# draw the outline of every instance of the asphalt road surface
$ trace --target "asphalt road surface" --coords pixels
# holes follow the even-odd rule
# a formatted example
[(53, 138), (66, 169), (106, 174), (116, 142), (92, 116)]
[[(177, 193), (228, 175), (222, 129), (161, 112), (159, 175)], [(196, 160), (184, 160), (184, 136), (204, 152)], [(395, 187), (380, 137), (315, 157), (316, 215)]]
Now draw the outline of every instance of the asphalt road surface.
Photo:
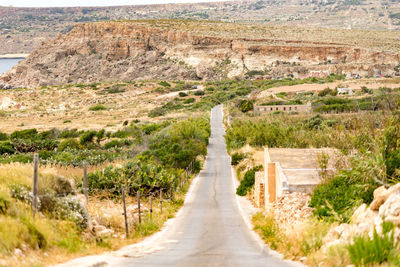
[(211, 123), (211, 136), (208, 148), (207, 161), (204, 168), (199, 175), (196, 187), (193, 193), (193, 199), (184, 205), (180, 218), (169, 231), (169, 241), (164, 249), (149, 255), (131, 261), (132, 266), (291, 266), (292, 264), (282, 261), (275, 257), (269, 255), (267, 251), (263, 250), (254, 238), (245, 223), (237, 205), (234, 189), (230, 162), (230, 158), (227, 152), (224, 137), (222, 106), (217, 106), (212, 110)]
[[(222, 106), (217, 106), (212, 111), (211, 127), (212, 131), (208, 149), (208, 156), (204, 167), (192, 186), (189, 196), (179, 214), (160, 236), (138, 251), (134, 249), (128, 249), (118, 257), (106, 257), (101, 259), (97, 257), (98, 262), (97, 266), (231, 266), (300, 266), (296, 263), (281, 260), (277, 257), (271, 255), (269, 250), (256, 239), (253, 233), (245, 223), (236, 198), (229, 156), (226, 149), (224, 135)], [(66, 266), (82, 266), (81, 263), (76, 262)]]

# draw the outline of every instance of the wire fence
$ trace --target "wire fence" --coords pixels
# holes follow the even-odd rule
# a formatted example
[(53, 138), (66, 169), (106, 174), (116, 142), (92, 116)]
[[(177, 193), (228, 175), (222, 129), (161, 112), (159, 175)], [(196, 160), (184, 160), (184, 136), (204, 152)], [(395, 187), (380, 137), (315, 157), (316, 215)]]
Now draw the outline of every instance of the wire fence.
[[(171, 186), (161, 188), (143, 194), (140, 190), (136, 190), (138, 222), (140, 226), (142, 222), (142, 208), (141, 201), (147, 200), (149, 205), (148, 214), (148, 218), (152, 219), (153, 215), (153, 200), (157, 201), (159, 205), (160, 214), (163, 214), (163, 202), (168, 201), (175, 202), (175, 193), (183, 193), (190, 180), (195, 170), (195, 160), (193, 160), (181, 173), (173, 182)], [(134, 188), (123, 185), (119, 186), (112, 190), (106, 189), (97, 190), (95, 189), (90, 191), (88, 184), (88, 167), (86, 161), (81, 163), (83, 176), (82, 181), (82, 189), (85, 199), (85, 208), (88, 212), (89, 197), (89, 192), (95, 192), (95, 194), (102, 194), (100, 193), (111, 194), (120, 193), (122, 197), (121, 199), (121, 203), (123, 211), (122, 216), (124, 217), (125, 225), (125, 232), (127, 239), (129, 236), (129, 229), (127, 209), (127, 194), (131, 195), (135, 192)], [(40, 162), (39, 155), (35, 152), (33, 162), (33, 182), (32, 193), (30, 194), (32, 206), (33, 216), (38, 213), (38, 209), (41, 203), (40, 199), (47, 197), (58, 198), (63, 198), (71, 196), (71, 192), (59, 193), (54, 193), (38, 194), (39, 175), (39, 164)], [(89, 213), (87, 212), (89, 224), (88, 225), (90, 228), (90, 218)]]

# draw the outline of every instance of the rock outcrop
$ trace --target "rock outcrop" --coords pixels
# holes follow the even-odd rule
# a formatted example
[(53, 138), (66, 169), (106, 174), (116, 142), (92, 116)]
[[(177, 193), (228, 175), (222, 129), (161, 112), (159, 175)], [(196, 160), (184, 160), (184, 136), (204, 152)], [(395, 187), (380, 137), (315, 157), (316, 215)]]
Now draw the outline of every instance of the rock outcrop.
[(377, 52), (347, 44), (268, 39), (258, 38), (231, 38), (219, 36), (208, 36), (203, 33), (199, 34), (192, 30), (186, 31), (165, 27), (158, 27), (151, 23), (127, 22), (100, 22), (96, 23), (79, 24), (67, 34), (59, 36), (55, 39), (44, 42), (24, 60), (7, 73), (2, 75), (0, 81), (0, 88), (21, 87), (31, 87), (71, 83), (85, 83), (99, 81), (132, 80), (137, 79), (202, 79), (209, 80), (227, 77), (241, 76), (251, 70), (265, 71), (272, 76), (284, 76), (291, 75), (295, 77), (305, 74), (312, 69), (332, 73), (355, 72), (361, 75), (373, 75), (378, 71), (384, 74), (393, 74), (395, 66), (400, 62), (399, 55), (392, 52)]
[(399, 183), (387, 189), (383, 186), (378, 188), (374, 191), (374, 200), (368, 208), (366, 204), (362, 204), (353, 214), (350, 224), (341, 224), (331, 229), (325, 237), (324, 240), (324, 244), (323, 248), (326, 249), (334, 245), (350, 243), (355, 236), (369, 235), (372, 239), (373, 235), (375, 229), (379, 235), (382, 233), (382, 225), (383, 221), (390, 222), (395, 226), (394, 236), (396, 242), (400, 242), (400, 183)]

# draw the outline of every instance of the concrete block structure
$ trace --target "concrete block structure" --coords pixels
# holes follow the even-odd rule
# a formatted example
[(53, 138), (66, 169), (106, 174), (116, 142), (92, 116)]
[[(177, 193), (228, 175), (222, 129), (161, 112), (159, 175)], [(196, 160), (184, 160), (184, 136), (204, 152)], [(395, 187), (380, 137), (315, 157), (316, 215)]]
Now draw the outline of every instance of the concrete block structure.
[[(275, 148), (264, 148), (264, 172), (256, 172), (255, 179), (254, 193), (253, 200), (257, 207), (265, 207), (274, 202), (285, 193), (296, 192), (311, 193), (314, 187), (320, 183), (320, 171), (318, 164), (318, 154), (324, 153), (328, 155), (330, 159), (337, 157), (334, 149), (297, 149)], [(333, 159), (328, 163), (327, 170), (333, 170)]]

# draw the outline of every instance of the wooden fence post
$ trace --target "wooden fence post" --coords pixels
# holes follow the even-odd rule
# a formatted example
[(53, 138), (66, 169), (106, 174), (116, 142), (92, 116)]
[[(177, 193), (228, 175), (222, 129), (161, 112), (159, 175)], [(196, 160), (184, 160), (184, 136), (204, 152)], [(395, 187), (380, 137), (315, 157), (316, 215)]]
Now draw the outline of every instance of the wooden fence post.
[(83, 170), (84, 174), (83, 179), (83, 189), (86, 201), (86, 204), (88, 204), (88, 189), (87, 172), (87, 164), (85, 160), (83, 163)]
[(129, 237), (128, 221), (127, 218), (126, 204), (125, 193), (125, 186), (122, 186), (122, 193), (123, 207), (124, 213), (123, 213), (124, 215), (125, 225), (126, 239), (130, 238)]
[(160, 214), (162, 214), (162, 210), (163, 198), (163, 193), (161, 189), (160, 190)]
[(32, 206), (34, 216), (37, 212), (38, 200), (38, 173), (39, 157), (37, 153), (34, 154), (34, 159), (33, 164), (34, 164), (33, 183), (33, 197)]
[(141, 214), (140, 199), (140, 191), (138, 191), (137, 194), (138, 210), (139, 225), (140, 223), (141, 225)]
[(150, 196), (150, 212), (149, 210), (150, 214), (150, 220), (152, 220), (152, 215), (153, 211), (152, 206), (152, 196)]

